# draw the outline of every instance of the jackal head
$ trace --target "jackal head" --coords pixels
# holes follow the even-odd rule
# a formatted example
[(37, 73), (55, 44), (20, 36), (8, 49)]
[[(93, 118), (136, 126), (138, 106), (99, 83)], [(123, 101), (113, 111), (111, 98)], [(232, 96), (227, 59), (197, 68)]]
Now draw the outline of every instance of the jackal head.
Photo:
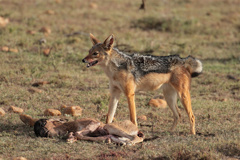
[(106, 65), (108, 61), (110, 55), (113, 47), (114, 37), (115, 36), (111, 35), (102, 43), (97, 39), (90, 33), (90, 37), (92, 41), (93, 45), (91, 49), (89, 50), (89, 54), (81, 61), (84, 63), (88, 63), (87, 66), (88, 67), (94, 66), (98, 64), (101, 65)]

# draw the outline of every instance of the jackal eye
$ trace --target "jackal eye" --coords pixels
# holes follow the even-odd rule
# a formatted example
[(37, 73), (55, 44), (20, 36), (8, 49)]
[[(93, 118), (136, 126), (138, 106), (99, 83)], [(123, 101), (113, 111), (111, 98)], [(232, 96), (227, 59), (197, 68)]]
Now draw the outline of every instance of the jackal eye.
[(91, 55), (99, 55), (97, 54), (99, 53), (95, 52)]

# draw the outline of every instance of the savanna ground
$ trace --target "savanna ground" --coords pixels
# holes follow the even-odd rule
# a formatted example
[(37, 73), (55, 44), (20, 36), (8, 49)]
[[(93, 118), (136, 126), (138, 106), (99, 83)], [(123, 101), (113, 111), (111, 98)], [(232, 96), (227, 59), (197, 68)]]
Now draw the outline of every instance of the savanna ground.
[[(141, 1), (120, 0), (108, 1), (50, 0), (46, 1), (36, 0), (0, 0), (0, 16), (10, 19), (9, 24), (5, 27), (0, 28), (0, 47), (6, 46), (19, 49), (18, 53), (0, 51), (0, 107), (8, 113), (0, 119), (0, 159), (10, 159), (21, 156), (30, 159), (240, 159), (240, 136), (239, 132), (240, 114), (240, 16), (239, 8), (240, 0), (203, 0), (199, 1), (187, 0), (158, 1), (152, 0), (146, 0), (146, 11), (138, 10)], [(96, 143), (81, 141), (69, 144), (58, 138), (49, 139), (36, 137), (32, 129), (21, 122), (18, 114), (10, 113), (6, 111), (12, 105), (23, 108), (25, 113), (35, 118), (42, 118), (44, 110), (48, 108), (58, 108), (62, 105), (72, 106), (77, 104), (83, 108), (83, 115), (76, 118), (89, 117), (98, 119), (104, 122), (109, 98), (108, 87), (108, 81), (102, 70), (96, 66), (88, 69), (80, 60), (85, 56), (92, 45), (88, 35), (91, 31), (98, 39), (103, 40), (109, 35), (113, 33), (117, 41), (116, 46), (123, 50), (130, 52), (139, 52), (143, 54), (163, 55), (178, 54), (184, 57), (190, 55), (194, 56), (202, 60), (204, 68), (203, 74), (192, 80), (191, 92), (193, 109), (196, 119), (197, 136), (189, 135), (189, 123), (187, 115), (179, 102), (182, 118), (175, 131), (169, 132), (173, 121), (172, 114), (169, 108), (165, 109), (158, 109), (148, 106), (149, 99), (162, 94), (158, 91), (138, 93), (136, 97), (138, 115), (146, 115), (148, 119), (144, 121), (139, 120), (139, 128), (145, 133), (146, 139), (143, 143), (132, 146), (120, 146), (113, 144)], [(117, 121), (129, 119), (128, 109), (126, 99), (122, 95), (115, 118)], [(33, 83), (43, 80), (51, 83), (38, 87), (42, 92), (30, 92)], [(38, 31), (43, 27), (51, 28), (51, 33), (47, 35)], [(44, 56), (42, 51), (47, 48), (51, 48), (50, 56)], [(39, 39), (46, 38), (46, 42), (40, 45)], [(28, 30), (37, 32), (33, 35), (27, 33)], [(74, 117), (68, 116), (71, 121)]]

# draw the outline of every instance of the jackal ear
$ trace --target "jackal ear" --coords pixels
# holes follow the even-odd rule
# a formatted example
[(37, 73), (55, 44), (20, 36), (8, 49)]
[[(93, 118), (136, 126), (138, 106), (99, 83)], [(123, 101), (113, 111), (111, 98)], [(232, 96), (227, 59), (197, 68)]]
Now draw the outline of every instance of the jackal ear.
[(111, 50), (113, 48), (114, 38), (113, 34), (111, 35), (104, 41), (103, 45), (106, 50)]
[(101, 42), (93, 36), (94, 35), (90, 33), (90, 37), (93, 44), (94, 45), (96, 45), (97, 44)]

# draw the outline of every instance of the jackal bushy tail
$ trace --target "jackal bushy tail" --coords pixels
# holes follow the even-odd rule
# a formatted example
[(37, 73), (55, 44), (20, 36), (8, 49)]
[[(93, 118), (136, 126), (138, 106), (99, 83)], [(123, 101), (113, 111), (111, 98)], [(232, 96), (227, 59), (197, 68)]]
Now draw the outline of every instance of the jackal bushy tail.
[(185, 61), (185, 65), (186, 67), (189, 71), (191, 75), (191, 77), (196, 77), (200, 74), (202, 73), (202, 62), (199, 60), (191, 56), (188, 56)]
[(202, 62), (199, 60), (191, 56), (185, 57), (187, 58), (182, 58), (177, 55), (172, 55), (167, 57), (170, 57), (168, 58), (171, 64), (170, 70), (172, 70), (176, 68), (176, 67), (183, 66), (187, 69), (191, 76), (192, 77), (196, 77), (202, 73)]

